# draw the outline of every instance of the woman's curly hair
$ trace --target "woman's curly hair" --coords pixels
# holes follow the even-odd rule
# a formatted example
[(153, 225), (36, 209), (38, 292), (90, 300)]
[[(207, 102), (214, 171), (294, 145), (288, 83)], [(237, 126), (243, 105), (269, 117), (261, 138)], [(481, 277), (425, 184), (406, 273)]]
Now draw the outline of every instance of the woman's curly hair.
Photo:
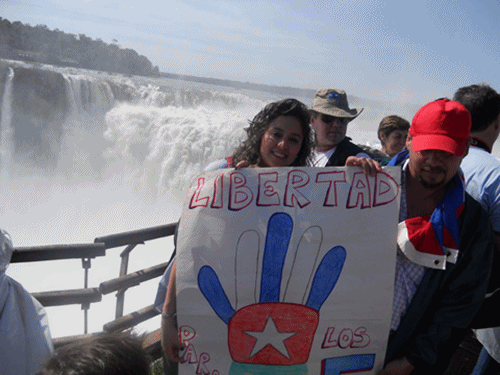
[(293, 98), (289, 98), (280, 101), (269, 103), (249, 122), (250, 126), (244, 130), (247, 132), (248, 138), (237, 147), (232, 156), (233, 163), (236, 165), (239, 161), (246, 160), (251, 165), (256, 164), (258, 166), (261, 160), (260, 151), (261, 140), (271, 122), (280, 116), (292, 116), (299, 120), (303, 135), (301, 147), (297, 156), (291, 166), (306, 166), (311, 154), (313, 143), (312, 133), (310, 125), (310, 115), (308, 109), (305, 104)]

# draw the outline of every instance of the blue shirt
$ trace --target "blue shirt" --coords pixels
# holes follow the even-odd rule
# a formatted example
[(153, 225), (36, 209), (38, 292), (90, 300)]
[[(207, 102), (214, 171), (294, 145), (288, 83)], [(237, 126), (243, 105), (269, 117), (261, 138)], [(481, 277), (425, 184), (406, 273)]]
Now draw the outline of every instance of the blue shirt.
[(461, 167), (464, 173), (466, 185), (466, 190), (474, 199), (478, 201), (487, 212), (492, 223), (495, 232), (500, 233), (500, 161), (488, 152), (480, 148), (471, 146), (468, 155), (462, 160)]

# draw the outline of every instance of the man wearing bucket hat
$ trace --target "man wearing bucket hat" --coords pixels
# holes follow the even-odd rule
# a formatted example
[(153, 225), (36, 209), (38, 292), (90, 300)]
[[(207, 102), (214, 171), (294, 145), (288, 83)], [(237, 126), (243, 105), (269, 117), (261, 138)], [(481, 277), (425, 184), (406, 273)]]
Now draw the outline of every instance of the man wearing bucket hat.
[(399, 374), (444, 374), (452, 356), (467, 332), (467, 328), (482, 303), (488, 283), (492, 259), (494, 238), (486, 212), (465, 190), (460, 164), (468, 150), (470, 141), (471, 117), (466, 108), (460, 103), (446, 99), (440, 99), (424, 105), (414, 116), (406, 143), (407, 150), (396, 155), (388, 165), (402, 168), (401, 204), (398, 229), (396, 267), (393, 310), (384, 368), (378, 375)]
[(346, 136), (347, 127), (348, 123), (356, 118), (363, 110), (363, 108), (350, 109), (345, 91), (338, 89), (327, 89), (323, 88), (316, 92), (311, 112), (311, 125), (315, 131), (316, 143), (312, 162), (312, 166), (322, 167), (327, 166), (344, 166), (348, 157), (351, 156), (370, 158), (370, 156), (360, 147), (351, 142), (350, 138)]

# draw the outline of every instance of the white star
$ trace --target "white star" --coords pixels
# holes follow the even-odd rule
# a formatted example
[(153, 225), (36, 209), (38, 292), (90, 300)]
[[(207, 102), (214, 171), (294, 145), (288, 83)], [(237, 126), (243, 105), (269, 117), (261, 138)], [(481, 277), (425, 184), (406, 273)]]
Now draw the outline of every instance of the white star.
[(251, 358), (265, 347), (265, 346), (270, 345), (274, 347), (278, 351), (289, 359), (291, 358), (286, 347), (284, 341), (290, 337), (294, 336), (298, 332), (279, 332), (271, 316), (269, 316), (263, 331), (243, 331), (247, 334), (257, 339), (255, 344), (250, 355)]

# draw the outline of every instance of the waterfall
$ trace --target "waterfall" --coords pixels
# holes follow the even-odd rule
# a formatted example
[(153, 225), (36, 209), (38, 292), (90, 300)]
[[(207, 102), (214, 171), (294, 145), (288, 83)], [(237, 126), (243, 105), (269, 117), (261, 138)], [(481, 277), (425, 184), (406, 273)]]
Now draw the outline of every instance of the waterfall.
[[(74, 69), (50, 67), (46, 70), (18, 67), (9, 69), (3, 92), (1, 126), (1, 156), (13, 156), (8, 165), (1, 164), (0, 227), (10, 232), (15, 246), (31, 246), (57, 244), (90, 243), (99, 236), (169, 223), (178, 220), (187, 187), (194, 177), (213, 161), (230, 154), (244, 136), (248, 121), (269, 102), (288, 97), (286, 93), (281, 95), (162, 78), (128, 77)], [(11, 265), (7, 272), (32, 292), (83, 287), (81, 262), (76, 260)], [(131, 255), (130, 273), (168, 260), (172, 249), (172, 237), (137, 248)], [(83, 333), (82, 327), (69, 321), (68, 316), (77, 321), (82, 313), (79, 305), (47, 309), (54, 337)], [(120, 249), (109, 249), (106, 257), (92, 260), (89, 283), (91, 287), (118, 276)], [(152, 303), (156, 292), (157, 279), (127, 292), (125, 313)], [(89, 314), (89, 331), (100, 331), (103, 324), (114, 319), (114, 295), (104, 296), (100, 307), (91, 307)], [(358, 142), (376, 139), (376, 124), (361, 117), (348, 128), (348, 135)], [(364, 111), (379, 119), (387, 114), (372, 106)], [(309, 105), (313, 98), (299, 98)], [(4, 124), (13, 122), (10, 128)]]
[[(10, 165), (1, 165), (0, 226), (10, 232), (15, 246), (31, 246), (57, 244), (90, 243), (99, 236), (169, 223), (177, 220), (188, 184), (207, 164), (230, 153), (244, 135), (248, 121), (269, 101), (269, 97), (254, 97), (231, 90), (191, 83), (181, 86), (177, 80), (151, 80), (70, 70), (34, 71), (24, 68), (22, 74), (39, 79), (31, 87), (11, 74), (19, 72), (14, 67), (5, 83), (2, 104), (2, 152), (9, 150), (13, 156)], [(64, 289), (81, 288), (83, 276), (79, 260), (10, 265), (7, 273), (33, 292)], [(80, 306), (48, 307), (49, 320), (54, 337), (82, 334)], [(172, 249), (172, 238), (150, 242), (146, 247), (139, 247), (131, 254), (130, 273), (168, 260)], [(105, 258), (93, 259), (88, 286), (95, 287), (102, 281), (118, 276), (119, 250), (109, 249)], [(157, 280), (153, 280), (126, 294), (125, 313), (153, 303)], [(100, 331), (104, 323), (113, 320), (115, 297), (103, 296), (103, 302), (89, 310), (89, 331)], [(46, 146), (31, 158), (24, 157), (28, 149), (14, 146), (32, 139)], [(14, 122), (8, 140), (5, 125), (16, 111), (22, 113), (24, 123)], [(39, 158), (53, 158), (54, 162), (48, 167), (38, 162)], [(55, 106), (47, 90), (60, 96)], [(29, 103), (23, 103), (20, 97), (26, 97)]]
[(10, 67), (8, 73), (1, 104), (0, 132), (0, 174), (3, 178), (5, 177), (1, 172), (8, 170), (10, 163), (10, 157), (12, 150), (10, 147), (13, 135), (11, 123), (12, 117), (11, 109), (12, 95), (12, 90), (14, 74), (14, 70)]

